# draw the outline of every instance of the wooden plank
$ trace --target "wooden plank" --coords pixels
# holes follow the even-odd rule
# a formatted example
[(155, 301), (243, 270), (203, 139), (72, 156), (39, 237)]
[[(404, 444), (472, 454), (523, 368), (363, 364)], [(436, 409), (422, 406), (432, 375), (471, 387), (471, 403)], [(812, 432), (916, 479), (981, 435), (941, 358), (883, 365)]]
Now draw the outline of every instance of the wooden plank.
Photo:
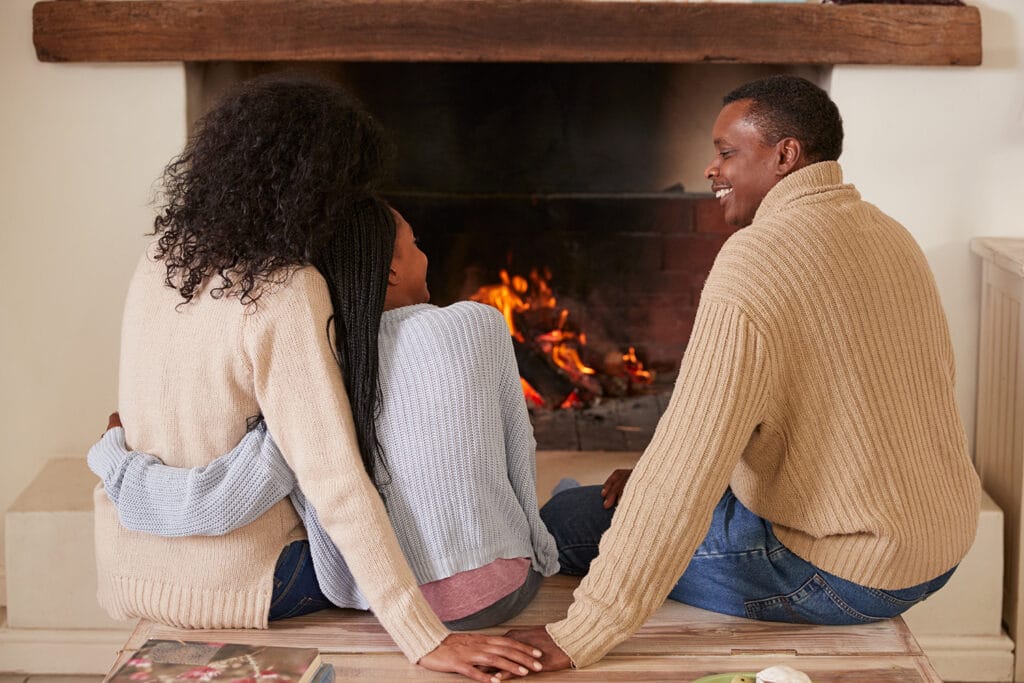
[[(543, 681), (571, 681), (575, 683), (593, 683), (643, 681), (678, 683), (717, 673), (736, 672), (753, 673), (768, 666), (786, 664), (805, 672), (817, 683), (941, 683), (941, 679), (925, 657), (916, 655), (783, 657), (774, 655), (684, 656), (639, 657), (611, 654), (586, 669), (543, 674)], [(337, 683), (376, 680), (392, 682), (411, 681), (422, 683), (449, 683), (455, 679), (451, 674), (436, 673), (411, 665), (400, 653), (360, 654), (325, 653), (322, 659), (335, 667)], [(112, 668), (111, 673), (128, 660), (129, 653)]]
[[(577, 683), (657, 682), (674, 683), (694, 680), (703, 676), (722, 673), (754, 673), (768, 666), (786, 664), (805, 672), (817, 683), (941, 683), (941, 679), (924, 656), (844, 657), (783, 658), (768, 656), (691, 657), (626, 657), (611, 655), (585, 669), (543, 674), (539, 681), (570, 681)], [(440, 674), (411, 666), (400, 655), (326, 655), (325, 661), (335, 666), (338, 683), (375, 679), (385, 681), (413, 681), (419, 683), (450, 683), (456, 679), (450, 674)]]
[(36, 3), (33, 10), (34, 42), (41, 61), (385, 61), (614, 62), (623, 61), (695, 63), (864, 64), (974, 65), (981, 64), (981, 23), (978, 8), (946, 6), (679, 3), (648, 0), (605, 2), (597, 0), (52, 0)]
[[(720, 615), (669, 601), (631, 638), (614, 649), (604, 660), (584, 670), (545, 675), (545, 680), (570, 680), (580, 683), (604, 681), (681, 681), (721, 672), (752, 672), (781, 662), (807, 672), (818, 683), (922, 683), (940, 682), (901, 618), (860, 626), (830, 627), (765, 623)], [(451, 681), (450, 675), (436, 674), (410, 665), (372, 615), (354, 610), (327, 610), (274, 624), (267, 630), (183, 630), (142, 621), (123, 648), (112, 671), (116, 670), (147, 638), (157, 638), (281, 645), (319, 648), (327, 662), (335, 666), (338, 682), (365, 680), (372, 677), (389, 681)], [(550, 622), (564, 615), (579, 579), (557, 575), (546, 580), (537, 597), (518, 618), (485, 632), (500, 634), (509, 628)]]
[[(672, 601), (667, 601), (636, 634), (613, 650), (618, 656), (711, 656), (752, 655), (781, 657), (802, 656), (919, 656), (923, 653), (901, 618), (854, 626), (822, 626), (761, 622), (717, 614)], [(369, 612), (332, 609), (272, 624), (269, 630), (184, 630), (157, 624), (136, 630), (129, 641), (130, 649), (138, 648), (147, 638), (183, 639), (261, 644), (277, 644), (298, 647), (319, 647), (323, 652), (340, 654), (399, 653), (393, 641)], [(578, 578), (559, 575), (546, 579), (537, 597), (519, 616), (503, 625), (482, 632), (501, 634), (510, 628), (548, 623), (562, 618), (572, 601), (572, 592), (579, 582)]]

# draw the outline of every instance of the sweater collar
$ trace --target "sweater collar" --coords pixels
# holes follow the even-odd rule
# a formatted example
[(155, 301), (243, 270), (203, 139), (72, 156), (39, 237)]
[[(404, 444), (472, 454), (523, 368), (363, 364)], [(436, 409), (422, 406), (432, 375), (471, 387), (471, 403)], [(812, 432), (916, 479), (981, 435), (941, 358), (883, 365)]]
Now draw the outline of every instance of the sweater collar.
[(388, 323), (392, 324), (401, 322), (421, 311), (436, 308), (432, 304), (426, 303), (399, 307), (394, 309), (383, 311), (381, 320), (382, 324)]
[(782, 178), (765, 196), (755, 214), (754, 223), (782, 210), (790, 204), (804, 197), (845, 188), (855, 191), (852, 185), (844, 185), (841, 166), (835, 161), (826, 161), (808, 165)]

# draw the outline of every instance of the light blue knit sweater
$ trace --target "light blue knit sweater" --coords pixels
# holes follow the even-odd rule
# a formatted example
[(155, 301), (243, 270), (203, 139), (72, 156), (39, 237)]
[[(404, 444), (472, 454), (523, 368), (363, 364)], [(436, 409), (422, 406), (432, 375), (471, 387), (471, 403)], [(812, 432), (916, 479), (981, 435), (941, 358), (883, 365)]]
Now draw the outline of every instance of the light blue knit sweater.
[[(534, 570), (548, 577), (558, 571), (556, 544), (538, 515), (536, 495), (535, 442), (522, 394), (510, 336), (500, 313), (492, 307), (465, 301), (443, 308), (422, 304), (384, 312), (379, 339), (380, 379), (383, 400), (377, 427), (391, 481), (381, 489), (397, 538), (418, 581), (422, 584), (483, 566), (499, 558), (531, 557)], [(101, 478), (125, 528), (165, 536), (220, 535), (251, 522), (287, 495), (306, 525), (317, 579), (326, 597), (339, 607), (368, 608), (338, 550), (323, 529), (263, 424), (248, 433), (234, 450), (199, 469), (166, 467), (157, 457), (127, 450), (123, 428), (110, 429), (88, 453), (89, 467)]]

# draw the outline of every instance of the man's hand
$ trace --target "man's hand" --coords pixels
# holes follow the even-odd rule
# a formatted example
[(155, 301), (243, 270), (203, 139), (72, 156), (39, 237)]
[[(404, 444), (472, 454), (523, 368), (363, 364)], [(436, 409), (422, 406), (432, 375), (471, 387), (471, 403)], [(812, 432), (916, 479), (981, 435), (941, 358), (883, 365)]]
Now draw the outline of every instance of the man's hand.
[(548, 633), (545, 627), (541, 626), (524, 629), (509, 630), (504, 636), (537, 648), (543, 652), (542, 659), (544, 671), (556, 671), (570, 668), (573, 664), (567, 654), (561, 650)]
[(616, 505), (621, 497), (623, 489), (633, 470), (631, 469), (616, 469), (608, 478), (602, 487), (601, 494), (604, 500), (603, 505), (604, 509), (609, 509)]
[[(469, 633), (453, 633), (446, 637), (439, 646), (418, 661), (419, 666), (435, 671), (457, 673), (479, 683), (493, 683), (511, 676), (520, 676), (547, 668), (537, 658), (541, 656), (541, 650), (513, 639)], [(500, 672), (496, 674), (484, 673), (479, 666)]]

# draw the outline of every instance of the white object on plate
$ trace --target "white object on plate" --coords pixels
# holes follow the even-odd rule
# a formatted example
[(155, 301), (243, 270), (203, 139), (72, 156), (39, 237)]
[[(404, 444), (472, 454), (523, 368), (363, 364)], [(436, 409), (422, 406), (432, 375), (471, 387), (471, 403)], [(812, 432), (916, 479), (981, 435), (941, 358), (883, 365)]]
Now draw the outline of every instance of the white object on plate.
[(756, 683), (812, 683), (811, 679), (804, 673), (784, 665), (778, 665), (764, 669), (756, 674)]

